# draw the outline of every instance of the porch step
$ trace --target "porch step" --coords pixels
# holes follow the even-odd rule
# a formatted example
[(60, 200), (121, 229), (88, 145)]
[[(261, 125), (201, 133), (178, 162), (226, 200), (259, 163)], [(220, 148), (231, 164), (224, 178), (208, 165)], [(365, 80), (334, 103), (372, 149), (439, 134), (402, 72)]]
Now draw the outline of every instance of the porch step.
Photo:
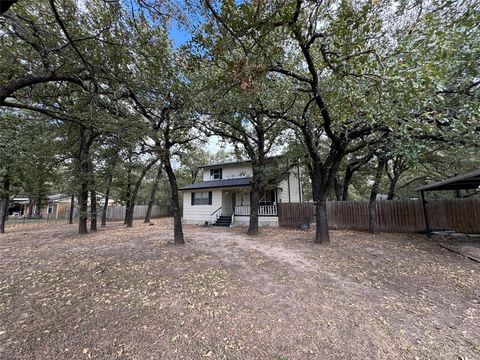
[(232, 216), (225, 216), (221, 215), (213, 225), (214, 226), (219, 226), (228, 227), (231, 225), (232, 221)]

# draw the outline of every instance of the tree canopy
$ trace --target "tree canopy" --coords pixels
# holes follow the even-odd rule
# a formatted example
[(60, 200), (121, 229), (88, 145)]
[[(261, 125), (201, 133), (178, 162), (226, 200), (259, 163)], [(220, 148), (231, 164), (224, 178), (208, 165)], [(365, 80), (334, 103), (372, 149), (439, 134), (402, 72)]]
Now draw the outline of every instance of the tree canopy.
[[(96, 230), (97, 201), (98, 193), (117, 198), (127, 206), (126, 225), (132, 227), (134, 206), (140, 201), (151, 203), (158, 197), (171, 204), (174, 217), (174, 240), (183, 245), (180, 185), (197, 181), (201, 164), (216, 157), (204, 149), (210, 138), (220, 138), (239, 157), (253, 161), (252, 206), (249, 234), (258, 233), (258, 197), (269, 181), (264, 159), (272, 155), (285, 154), (291, 163), (304, 167), (309, 178), (305, 185), (316, 207), (316, 243), (329, 243), (326, 209), (327, 200), (368, 199), (375, 201), (377, 193), (386, 193), (389, 199), (408, 197), (414, 185), (442, 176), (453, 175), (479, 166), (480, 122), (480, 42), (480, 4), (472, 0), (459, 2), (367, 1), (312, 2), (301, 0), (247, 1), (185, 1), (179, 5), (155, 1), (103, 1), (47, 0), (37, 2), (3, 1), (0, 10), (0, 121), (1, 231), (12, 193), (27, 195), (40, 209), (48, 192), (54, 189), (74, 196), (77, 200), (80, 233), (88, 233), (87, 221), (90, 217), (90, 231)], [(178, 45), (171, 26), (181, 26), (191, 39)], [(471, 192), (454, 196), (475, 196)]]

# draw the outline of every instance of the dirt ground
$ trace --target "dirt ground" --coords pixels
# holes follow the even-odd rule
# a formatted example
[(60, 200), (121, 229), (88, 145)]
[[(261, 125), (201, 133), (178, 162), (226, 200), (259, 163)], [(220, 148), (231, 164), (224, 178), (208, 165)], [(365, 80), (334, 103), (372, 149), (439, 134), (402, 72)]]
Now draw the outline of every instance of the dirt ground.
[(368, 359), (480, 359), (480, 264), (441, 248), (423, 236), (388, 234), (374, 237), (362, 232), (332, 231), (332, 246), (320, 246), (312, 244), (313, 232), (279, 229), (262, 229), (262, 235), (251, 239), (243, 234), (245, 229), (185, 227), (186, 247), (177, 247), (171, 244), (171, 219), (162, 219), (149, 226), (136, 222), (130, 230), (117, 223), (93, 235), (77, 237), (75, 226), (62, 224), (11, 226), (0, 238), (0, 359)]

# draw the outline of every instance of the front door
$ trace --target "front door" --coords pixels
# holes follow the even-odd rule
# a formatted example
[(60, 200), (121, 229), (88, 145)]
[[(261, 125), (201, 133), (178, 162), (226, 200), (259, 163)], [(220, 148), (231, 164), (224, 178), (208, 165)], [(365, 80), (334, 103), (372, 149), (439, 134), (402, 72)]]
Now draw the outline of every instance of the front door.
[(231, 193), (232, 199), (232, 209), (233, 213), (235, 212), (236, 200), (236, 193), (234, 192)]

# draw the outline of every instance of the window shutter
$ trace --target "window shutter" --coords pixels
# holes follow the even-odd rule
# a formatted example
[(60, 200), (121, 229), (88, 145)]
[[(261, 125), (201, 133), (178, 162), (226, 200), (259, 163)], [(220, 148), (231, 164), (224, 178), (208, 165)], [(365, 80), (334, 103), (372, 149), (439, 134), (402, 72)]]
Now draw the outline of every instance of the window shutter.
[(208, 204), (211, 205), (212, 205), (212, 194), (211, 190), (208, 194), (209, 198), (209, 200)]
[(194, 203), (194, 192), (192, 192), (191, 195), (191, 204), (193, 207)]
[(210, 169), (210, 176), (213, 177), (213, 169)]
[(223, 178), (222, 173), (222, 168), (220, 168), (219, 171), (219, 179), (222, 179)]
[(275, 196), (275, 191), (273, 188), (271, 191), (271, 204), (272, 204), (276, 201)]

